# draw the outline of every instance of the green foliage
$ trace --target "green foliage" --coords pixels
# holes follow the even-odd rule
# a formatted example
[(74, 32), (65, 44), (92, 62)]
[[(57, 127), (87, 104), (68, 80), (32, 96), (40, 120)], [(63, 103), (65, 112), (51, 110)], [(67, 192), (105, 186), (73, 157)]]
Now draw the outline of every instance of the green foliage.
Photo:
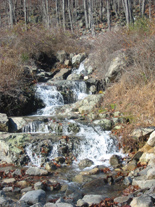
[(117, 109), (116, 108), (116, 104), (112, 103), (111, 105), (110, 103), (110, 108), (113, 110)]

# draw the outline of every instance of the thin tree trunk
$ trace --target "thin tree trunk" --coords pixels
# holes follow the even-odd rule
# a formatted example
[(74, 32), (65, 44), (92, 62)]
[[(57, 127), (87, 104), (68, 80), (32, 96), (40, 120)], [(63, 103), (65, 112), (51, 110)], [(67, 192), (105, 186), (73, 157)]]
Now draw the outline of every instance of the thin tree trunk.
[(87, 5), (87, 1), (85, 0), (83, 0), (84, 7), (85, 21), (86, 28), (88, 28), (89, 27), (88, 22), (88, 18)]
[(142, 11), (141, 12), (143, 18), (145, 11), (145, 0), (143, 0), (142, 3)]
[(66, 28), (65, 25), (65, 0), (63, 0), (62, 11), (63, 15), (62, 13), (63, 19), (63, 26), (64, 32)]
[(12, 0), (8, 0), (9, 6), (10, 22), (10, 26), (13, 27), (14, 21), (13, 7), (13, 5)]
[(152, 18), (151, 11), (152, 13), (151, 8), (152, 4), (152, 0), (149, 0), (149, 17), (150, 21)]
[(111, 30), (111, 23), (110, 10), (110, 0), (106, 0), (107, 6), (107, 18), (108, 30)]
[(25, 30), (27, 26), (27, 9), (26, 5), (27, 1), (25, 0), (24, 0), (23, 4), (24, 10), (24, 14), (25, 26)]
[(56, 12), (56, 16), (57, 26), (59, 26), (59, 22), (58, 11), (58, 0), (56, 0), (55, 4)]
[(70, 4), (70, 0), (68, 0), (68, 9), (70, 22), (71, 31), (73, 32), (73, 27), (72, 20), (71, 11)]
[(48, 29), (50, 26), (50, 21), (49, 8), (49, 2), (50, 1), (46, 0), (46, 19)]

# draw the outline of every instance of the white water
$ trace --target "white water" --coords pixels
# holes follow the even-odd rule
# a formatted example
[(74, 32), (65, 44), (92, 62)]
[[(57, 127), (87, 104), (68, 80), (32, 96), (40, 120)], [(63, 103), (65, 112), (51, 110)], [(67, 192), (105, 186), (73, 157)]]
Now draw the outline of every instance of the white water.
[(37, 155), (37, 154), (33, 152), (32, 148), (32, 144), (30, 144), (30, 145), (26, 147), (26, 152), (29, 157), (32, 164), (33, 165), (37, 167), (41, 167), (41, 155)]
[(64, 101), (63, 97), (59, 91), (58, 92), (56, 86), (46, 85), (48, 84), (43, 83), (41, 84), (39, 84), (35, 87), (37, 87), (36, 92), (36, 96), (40, 98), (42, 101), (43, 99), (44, 105), (45, 103), (45, 108), (44, 108), (40, 110), (38, 110), (37, 115), (42, 115), (46, 116), (46, 115), (48, 116), (53, 115), (55, 111), (54, 112), (55, 107), (57, 107), (63, 105), (64, 105)]

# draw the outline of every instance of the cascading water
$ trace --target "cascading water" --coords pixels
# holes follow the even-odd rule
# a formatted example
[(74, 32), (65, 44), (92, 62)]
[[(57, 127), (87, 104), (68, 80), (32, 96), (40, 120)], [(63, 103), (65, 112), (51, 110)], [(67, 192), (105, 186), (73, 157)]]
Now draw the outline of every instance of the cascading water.
[(36, 96), (40, 98), (42, 101), (43, 99), (44, 105), (45, 103), (45, 108), (44, 108), (40, 110), (38, 110), (37, 115), (40, 115), (49, 116), (54, 114), (54, 108), (65, 104), (64, 103), (63, 97), (59, 91), (56, 90), (58, 89), (54, 86), (49, 85), (45, 84), (39, 84), (35, 87), (37, 87), (36, 92)]
[[(105, 132), (98, 126), (88, 125), (84, 125), (80, 123), (76, 123), (80, 126), (80, 130), (78, 133), (74, 133), (75, 136), (80, 137), (80, 145), (75, 149), (72, 150), (78, 161), (79, 161), (85, 158), (89, 158), (96, 164), (107, 164), (107, 161), (113, 153), (118, 154), (118, 149), (116, 145), (115, 140), (109, 136), (109, 132)], [(38, 111), (36, 115), (47, 116), (55, 115), (55, 107), (60, 107), (64, 105), (64, 101), (63, 97), (59, 91), (58, 91), (56, 86), (50, 85), (45, 84), (47, 83), (37, 84), (36, 95), (37, 96), (42, 99), (45, 104), (45, 108)], [(75, 122), (71, 120), (65, 120), (61, 122), (61, 125), (49, 119), (47, 122), (41, 121), (34, 121), (30, 123), (23, 128), (23, 132), (40, 133), (48, 133), (55, 134), (68, 135), (72, 134), (68, 130), (67, 122), (75, 123)], [(73, 81), (72, 84), (72, 89), (74, 93), (77, 100), (83, 99), (88, 95), (86, 85), (83, 81)], [(33, 164), (39, 166), (40, 161), (41, 157), (37, 162), (37, 157), (31, 153), (31, 146), (27, 148), (27, 152)], [(57, 151), (57, 147), (59, 143), (55, 143), (49, 157), (51, 160), (57, 156), (58, 156)], [(79, 74), (84, 73), (84, 64), (82, 63), (77, 71), (73, 71)], [(57, 133), (60, 127), (61, 127), (61, 132)]]

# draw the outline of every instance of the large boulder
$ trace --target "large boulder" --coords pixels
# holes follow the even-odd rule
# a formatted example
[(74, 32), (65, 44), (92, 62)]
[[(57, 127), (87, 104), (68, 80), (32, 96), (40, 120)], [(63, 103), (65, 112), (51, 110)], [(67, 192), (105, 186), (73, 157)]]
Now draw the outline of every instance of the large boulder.
[(2, 113), (0, 113), (0, 131), (7, 132), (8, 132), (8, 118), (6, 114)]
[(56, 75), (55, 74), (52, 80), (63, 80), (67, 78), (69, 74), (70, 75), (71, 74), (71, 70), (66, 68), (61, 69)]
[(104, 66), (106, 71), (105, 76), (106, 83), (107, 82), (111, 82), (115, 80), (126, 66), (127, 65), (126, 60), (127, 57), (124, 51), (120, 50), (121, 51), (117, 51), (110, 55), (110, 56), (107, 61), (106, 61)]
[(63, 50), (59, 50), (61, 51), (58, 51), (56, 56), (58, 60), (60, 63), (64, 63), (65, 60), (67, 56), (67, 53)]
[(9, 132), (21, 132), (23, 127), (27, 124), (26, 120), (22, 117), (10, 117), (9, 120)]

